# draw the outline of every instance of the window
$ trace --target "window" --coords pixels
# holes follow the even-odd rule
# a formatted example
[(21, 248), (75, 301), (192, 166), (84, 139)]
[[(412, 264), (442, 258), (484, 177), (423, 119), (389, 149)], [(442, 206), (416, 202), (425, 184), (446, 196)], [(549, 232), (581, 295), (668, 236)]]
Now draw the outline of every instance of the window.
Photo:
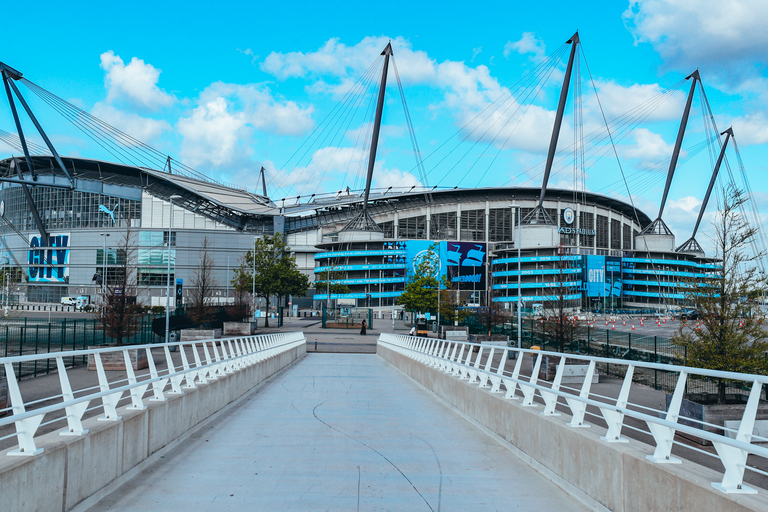
[(632, 230), (630, 225), (623, 224), (622, 228), (623, 232), (622, 239), (623, 237), (623, 250), (633, 250), (632, 235)]
[(599, 215), (598, 213), (596, 221), (596, 244), (598, 248), (608, 248), (608, 220), (607, 216)]
[(398, 226), (398, 238), (403, 239), (426, 239), (426, 216), (418, 216), (404, 219), (399, 219)]
[(485, 210), (469, 210), (461, 212), (461, 240), (468, 241), (485, 241)]
[[(579, 213), (579, 229), (594, 230), (594, 215), (595, 214), (583, 211)], [(594, 235), (580, 234), (580, 245), (583, 247), (592, 247), (594, 242)]]
[(456, 212), (445, 212), (431, 215), (430, 232), (430, 239), (435, 240), (456, 240), (457, 238), (456, 228), (457, 222), (457, 217)]
[(512, 240), (512, 209), (508, 208), (495, 208), (489, 210), (489, 240), (494, 242), (503, 241), (508, 241)]
[(394, 238), (394, 221), (389, 221), (387, 222), (383, 222), (377, 225), (382, 229), (385, 238)]
[(610, 249), (621, 249), (622, 235), (622, 228), (620, 220), (611, 219), (611, 241)]

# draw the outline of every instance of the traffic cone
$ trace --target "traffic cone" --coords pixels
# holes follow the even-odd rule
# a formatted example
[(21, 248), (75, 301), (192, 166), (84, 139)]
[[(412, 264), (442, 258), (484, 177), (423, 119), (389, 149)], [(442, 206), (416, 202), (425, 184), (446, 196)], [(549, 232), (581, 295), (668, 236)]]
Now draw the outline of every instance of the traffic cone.
[(635, 330), (635, 326), (633, 322), (632, 326), (632, 330)]
[(642, 318), (641, 317), (640, 325), (643, 326), (644, 326), (644, 322)]
[(626, 326), (626, 321), (623, 321), (623, 326)]
[(607, 321), (609, 320), (606, 320), (606, 324), (605, 325), (607, 326), (609, 322)]
[(612, 326), (612, 330), (615, 330), (615, 322)]

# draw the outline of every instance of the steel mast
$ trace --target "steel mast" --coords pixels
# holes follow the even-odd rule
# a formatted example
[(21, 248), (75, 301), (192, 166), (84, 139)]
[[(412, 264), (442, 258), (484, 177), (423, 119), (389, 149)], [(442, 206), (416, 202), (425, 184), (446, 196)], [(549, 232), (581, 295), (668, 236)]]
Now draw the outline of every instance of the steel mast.
[(572, 74), (573, 65), (576, 53), (577, 47), (580, 41), (577, 31), (566, 43), (572, 45), (561, 90), (557, 111), (548, 151), (545, 168), (544, 176), (538, 205), (522, 220), (522, 224), (536, 224), (555, 225), (555, 222), (543, 207), (543, 203), (550, 174), (553, 163), (559, 137)]
[(359, 214), (354, 217), (341, 231), (355, 230), (356, 231), (370, 231), (381, 232), (381, 228), (373, 221), (368, 212), (368, 203), (377, 150), (384, 103), (387, 79), (389, 63), (390, 58), (393, 53), (390, 41), (381, 54), (385, 57), (380, 83), (376, 110), (369, 154), (366, 183), (362, 208)]

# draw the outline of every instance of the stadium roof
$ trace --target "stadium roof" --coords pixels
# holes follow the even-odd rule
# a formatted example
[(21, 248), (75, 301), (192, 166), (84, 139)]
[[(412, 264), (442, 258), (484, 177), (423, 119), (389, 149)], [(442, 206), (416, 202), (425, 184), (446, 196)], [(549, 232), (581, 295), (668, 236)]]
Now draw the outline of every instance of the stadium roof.
[[(63, 157), (62, 160), (75, 181), (75, 188), (93, 193), (94, 187), (83, 182), (89, 182), (141, 190), (166, 201), (172, 195), (179, 195), (183, 199), (175, 201), (182, 207), (239, 230), (251, 231), (258, 224), (271, 223), (271, 217), (282, 215), (289, 217), (289, 231), (315, 228), (319, 225), (346, 222), (356, 213), (356, 207), (362, 200), (362, 195), (351, 191), (319, 196), (309, 196), (307, 202), (300, 202), (300, 198), (282, 199), (277, 204), (265, 196), (220, 183), (146, 168), (88, 159)], [(462, 203), (488, 200), (495, 201), (513, 201), (517, 199), (538, 200), (541, 188), (485, 188), (398, 192), (371, 192), (369, 212), (374, 216), (389, 211), (417, 208), (422, 205)], [(547, 188), (545, 200), (558, 200), (570, 203), (597, 204), (614, 210), (644, 226), (650, 223), (650, 217), (622, 201), (595, 193)], [(33, 156), (32, 160), (39, 185), (51, 184), (65, 185), (69, 183), (51, 156)], [(10, 159), (0, 160), (0, 177), (17, 178)], [(17, 158), (16, 162), (26, 181), (33, 181), (24, 159)], [(296, 222), (310, 216), (319, 217), (318, 222)]]

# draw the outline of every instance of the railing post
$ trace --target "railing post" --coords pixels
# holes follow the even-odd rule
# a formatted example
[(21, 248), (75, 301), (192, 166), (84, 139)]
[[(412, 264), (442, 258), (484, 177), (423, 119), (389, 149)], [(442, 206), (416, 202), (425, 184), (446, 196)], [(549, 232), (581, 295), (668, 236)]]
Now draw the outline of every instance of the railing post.
[[(714, 441), (713, 444), (725, 469), (722, 481), (718, 483), (712, 483), (713, 487), (725, 493), (757, 494), (756, 490), (743, 485), (743, 477), (746, 466), (748, 451)], [(762, 385), (759, 381), (754, 381), (735, 440), (745, 443), (751, 443), (752, 434), (759, 403)]]

